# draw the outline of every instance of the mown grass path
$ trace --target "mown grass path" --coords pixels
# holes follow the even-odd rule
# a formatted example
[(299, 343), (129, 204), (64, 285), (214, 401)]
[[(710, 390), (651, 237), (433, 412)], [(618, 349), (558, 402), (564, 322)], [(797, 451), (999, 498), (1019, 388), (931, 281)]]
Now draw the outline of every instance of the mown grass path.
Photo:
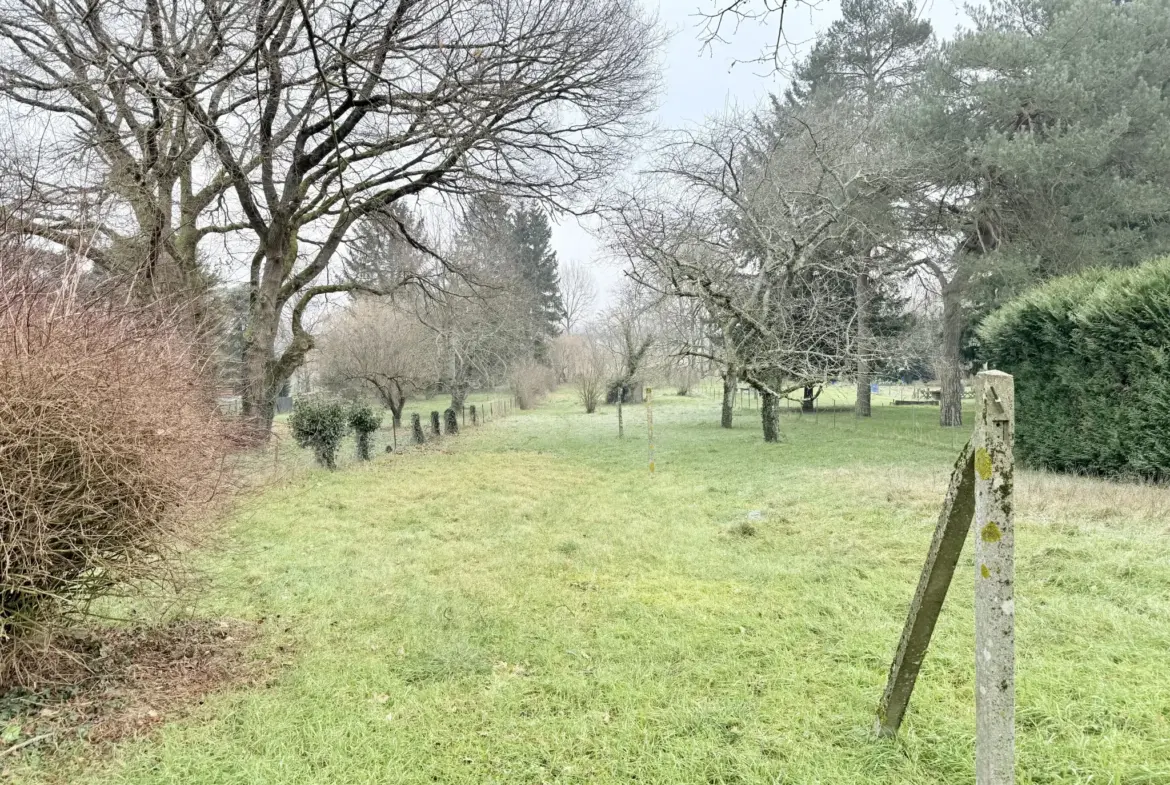
[[(654, 404), (659, 472), (649, 476), (641, 407), (627, 407), (627, 439), (619, 443), (612, 411), (586, 417), (563, 394), (546, 407), (470, 431), (435, 450), (388, 456), (335, 473), (308, 470), (246, 502), (232, 527), (231, 546), (207, 559), (212, 583), (200, 613), (265, 620), (260, 653), (285, 645), (294, 653), (269, 684), (216, 696), (188, 718), (105, 755), (83, 752), (24, 764), (27, 777), (94, 783), (353, 785), (392, 783), (973, 783), (973, 646), (969, 550), (949, 598), (900, 739), (881, 742), (872, 736), (873, 713), (937, 513), (957, 437), (930, 426), (931, 412), (875, 407), (874, 419), (782, 417), (783, 445), (764, 446), (755, 421), (742, 414), (734, 432), (720, 430), (714, 401), (663, 397)], [(1170, 773), (1170, 491), (1022, 473), (1017, 533), (1019, 782), (1169, 783)]]

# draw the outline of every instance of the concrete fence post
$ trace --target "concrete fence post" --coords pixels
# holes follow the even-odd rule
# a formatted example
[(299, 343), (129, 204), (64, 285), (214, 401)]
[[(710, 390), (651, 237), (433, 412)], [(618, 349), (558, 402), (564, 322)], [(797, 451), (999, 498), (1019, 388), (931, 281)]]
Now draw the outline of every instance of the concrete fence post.
[(431, 431), (433, 436), (436, 438), (440, 437), (441, 432), (440, 415), (438, 411), (432, 411), (430, 415)]
[(975, 635), (976, 659), (976, 785), (1011, 785), (1014, 781), (1014, 554), (1013, 489), (1014, 385), (1012, 376), (998, 371), (983, 371), (976, 376), (977, 409), (974, 438), (975, 500)]
[(411, 421), (413, 444), (420, 445), (425, 442), (425, 439), (420, 416), (418, 413), (411, 413)]

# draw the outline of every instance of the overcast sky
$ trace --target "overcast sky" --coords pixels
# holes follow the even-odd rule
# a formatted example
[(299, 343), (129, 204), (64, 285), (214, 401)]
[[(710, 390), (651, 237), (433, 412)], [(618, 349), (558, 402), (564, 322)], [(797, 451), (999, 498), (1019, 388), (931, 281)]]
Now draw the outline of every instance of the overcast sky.
[[(753, 59), (776, 39), (775, 24), (745, 24), (726, 36), (730, 42), (704, 50), (700, 39), (701, 19), (696, 15), (700, 8), (711, 8), (716, 0), (642, 0), (656, 9), (665, 27), (673, 34), (664, 56), (663, 90), (655, 123), (666, 130), (689, 126), (731, 108), (751, 108), (772, 92), (783, 91), (785, 77), (762, 66), (734, 62)], [(554, 226), (553, 243), (560, 260), (582, 262), (592, 269), (602, 294), (598, 304), (602, 306), (620, 278), (620, 264), (609, 258), (586, 226), (571, 218)], [(839, 15), (838, 3), (829, 0), (814, 7), (799, 5), (788, 10), (784, 24), (790, 58), (796, 58), (818, 32), (828, 27)], [(925, 0), (920, 12), (932, 22), (937, 36), (948, 39), (967, 20), (963, 0)]]

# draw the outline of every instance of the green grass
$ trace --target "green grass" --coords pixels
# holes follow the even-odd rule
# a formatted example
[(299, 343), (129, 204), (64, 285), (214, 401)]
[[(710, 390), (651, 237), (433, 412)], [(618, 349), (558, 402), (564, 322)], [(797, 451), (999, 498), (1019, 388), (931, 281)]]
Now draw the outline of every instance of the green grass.
[[(443, 442), (442, 449), (410, 450), (336, 473), (300, 468), (243, 505), (231, 530), (230, 547), (206, 557), (211, 584), (199, 613), (265, 620), (257, 654), (291, 646), (291, 658), (268, 685), (220, 694), (148, 739), (101, 753), (81, 748), (20, 762), (14, 776), (33, 782), (333, 785), (400, 783), (969, 783), (973, 781), (972, 567), (964, 558), (899, 739), (879, 741), (871, 733), (874, 710), (935, 521), (948, 471), (964, 435), (934, 426), (937, 409), (877, 406), (871, 422), (840, 414), (782, 418), (783, 444), (762, 445), (754, 412), (742, 412), (734, 431), (718, 429), (717, 400), (660, 396), (653, 402), (658, 473), (649, 476), (643, 406), (627, 406), (627, 439), (618, 441), (613, 409), (584, 416), (564, 393), (550, 403)], [(1018, 777), (1021, 783), (1170, 783), (1170, 490), (1022, 473), (1017, 507)]]

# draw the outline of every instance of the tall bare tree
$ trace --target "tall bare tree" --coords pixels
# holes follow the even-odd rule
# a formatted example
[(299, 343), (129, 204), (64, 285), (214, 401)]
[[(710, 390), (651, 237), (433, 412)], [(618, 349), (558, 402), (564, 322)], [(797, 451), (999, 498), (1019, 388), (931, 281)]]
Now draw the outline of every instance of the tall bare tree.
[[(76, 167), (93, 173), (79, 188), (70, 172), (35, 185), (43, 197), (9, 209), (27, 230), (111, 264), (119, 236), (147, 246), (143, 270), (154, 279), (157, 259), (170, 259), (186, 277), (201, 274), (200, 240), (223, 233), (227, 249), (243, 252), (251, 305), (243, 361), (243, 408), (262, 434), (268, 434), (275, 393), (315, 344), (302, 319), (313, 298), (336, 292), (382, 292), (367, 282), (322, 279), (355, 223), (427, 190), (460, 195), (489, 189), (569, 209), (620, 162), (655, 89), (652, 70), (659, 34), (633, 0), (377, 0), (357, 5), (339, 0), (181, 0), (95, 0), (87, 3), (14, 0), (0, 14), (0, 96), (33, 118), (57, 124), (52, 144), (69, 147)], [(94, 192), (113, 204), (111, 218), (98, 221), (79, 207)], [(277, 331), (285, 313), (291, 325), (291, 341), (277, 351)]]
[(560, 273), (560, 291), (562, 304), (564, 333), (571, 334), (590, 316), (597, 297), (597, 289), (594, 277), (588, 268), (578, 262), (563, 264)]

